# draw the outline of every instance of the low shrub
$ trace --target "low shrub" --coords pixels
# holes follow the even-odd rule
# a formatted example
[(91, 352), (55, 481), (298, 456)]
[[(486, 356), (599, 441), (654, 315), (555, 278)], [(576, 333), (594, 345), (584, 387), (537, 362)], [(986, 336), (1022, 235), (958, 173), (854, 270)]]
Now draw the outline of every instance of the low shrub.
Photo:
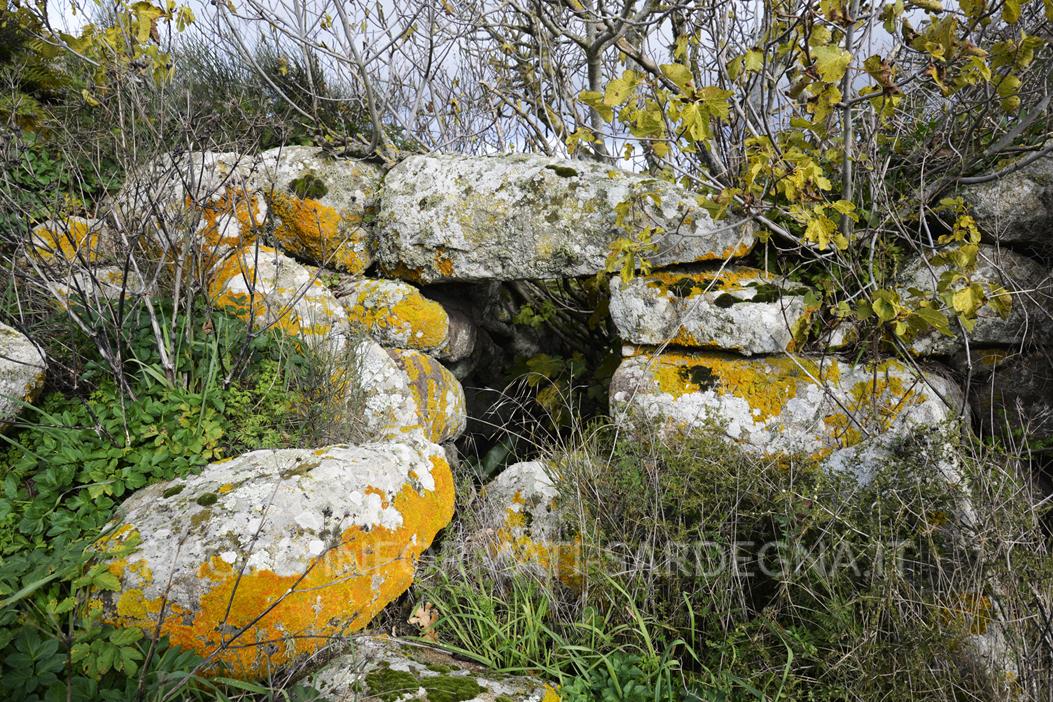
[(827, 473), (807, 457), (762, 458), (744, 453), (711, 430), (673, 441), (641, 430), (630, 435), (602, 426), (579, 432), (580, 441), (549, 452), (547, 463), (559, 489), (564, 535), (582, 545), (578, 588), (528, 574), (526, 569), (503, 570), (474, 548), (471, 508), (419, 580), (415, 597), (432, 603), (439, 615), (433, 633), (446, 645), (498, 667), (534, 671), (560, 681), (567, 699), (654, 700), (804, 699), (829, 701), (1029, 699), (1053, 688), (1053, 649), (1045, 628), (1053, 591), (1053, 563), (1025, 468), (1017, 457), (980, 444), (947, 442), (936, 433), (901, 444), (863, 485), (854, 476)]

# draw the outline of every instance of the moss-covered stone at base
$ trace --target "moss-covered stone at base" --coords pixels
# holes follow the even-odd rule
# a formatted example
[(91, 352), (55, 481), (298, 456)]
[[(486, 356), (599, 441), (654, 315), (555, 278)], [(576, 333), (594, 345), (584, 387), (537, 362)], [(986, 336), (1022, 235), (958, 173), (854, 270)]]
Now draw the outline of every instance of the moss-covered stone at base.
[(421, 700), (427, 702), (557, 702), (558, 698), (547, 683), (533, 678), (503, 675), (485, 670), (474, 664), (460, 661), (437, 649), (375, 635), (355, 638), (348, 653), (336, 657), (308, 678), (306, 682), (320, 693), (321, 699), (330, 702), (350, 702), (354, 700), (377, 700), (381, 702), (402, 702), (410, 700)]

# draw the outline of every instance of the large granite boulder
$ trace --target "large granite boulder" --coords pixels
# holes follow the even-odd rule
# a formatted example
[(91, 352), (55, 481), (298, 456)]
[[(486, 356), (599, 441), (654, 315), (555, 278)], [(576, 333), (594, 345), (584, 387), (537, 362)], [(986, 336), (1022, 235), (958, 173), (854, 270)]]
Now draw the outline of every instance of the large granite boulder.
[(721, 353), (640, 355), (624, 359), (611, 380), (610, 409), (616, 420), (631, 424), (640, 420), (669, 433), (715, 427), (747, 449), (764, 455), (801, 454), (825, 461), (829, 467), (848, 469), (864, 479), (889, 443), (917, 431), (938, 428), (961, 414), (964, 401), (956, 384), (936, 374), (920, 375), (897, 360), (887, 360), (874, 364), (856, 365), (828, 357), (820, 360), (782, 356), (748, 359)]
[[(1053, 334), (1053, 273), (1032, 259), (1004, 248), (981, 245), (976, 268), (968, 274), (969, 279), (988, 288), (993, 285), (1003, 288), (1011, 297), (1008, 315), (1003, 318), (996, 305), (986, 304), (978, 310), (975, 327), (967, 334), (972, 346), (1006, 346), (1019, 345), (1027, 339), (1049, 339)], [(905, 299), (913, 288), (927, 297), (936, 294), (937, 286), (942, 277), (956, 275), (948, 264), (934, 265), (926, 259), (918, 258), (905, 268), (899, 279), (899, 286)], [(950, 355), (964, 348), (965, 340), (959, 328), (953, 337), (933, 332), (912, 341), (911, 352), (920, 355)]]
[(779, 353), (792, 349), (796, 335), (808, 316), (804, 295), (807, 289), (753, 268), (729, 267), (722, 270), (663, 271), (644, 276), (638, 276), (627, 282), (615, 275), (610, 282), (610, 313), (621, 338), (632, 344), (655, 345), (667, 343), (678, 346), (735, 351), (745, 355)]
[[(755, 242), (751, 227), (714, 223), (695, 195), (669, 183), (650, 177), (627, 173), (599, 163), (561, 160), (533, 155), (489, 157), (434, 155), (409, 157), (393, 168), (385, 178), (381, 209), (378, 260), (385, 272), (417, 282), (474, 280), (548, 279), (590, 275), (605, 270), (613, 241), (619, 237), (634, 236), (647, 227), (661, 228), (653, 238), (654, 250), (646, 255), (655, 266), (727, 258), (747, 254)], [(625, 213), (625, 227), (616, 226), (616, 206), (630, 200), (635, 204)]]
[(6, 427), (21, 410), (24, 404), (32, 401), (43, 386), (45, 375), (45, 359), (42, 353), (30, 339), (13, 328), (0, 322), (0, 430)]
[(139, 627), (149, 635), (159, 634), (209, 659), (209, 672), (260, 680), (363, 628), (386, 605), (410, 587), (418, 558), (454, 514), (454, 481), (441, 447), (424, 441), (306, 449), (262, 450), (208, 465), (202, 473), (140, 489), (122, 505), (112, 529), (96, 543), (95, 550), (119, 584), (114, 590), (93, 590), (88, 605), (101, 612), (103, 620), (119, 627)]
[(465, 429), (467, 417), (464, 391), (458, 379), (438, 361), (420, 352), (407, 349), (394, 349), (387, 352), (403, 374), (405, 385), (417, 408), (416, 414), (425, 437), (434, 442), (441, 443), (456, 439)]
[(307, 678), (305, 682), (319, 693), (322, 702), (357, 702), (361, 700), (427, 700), (451, 702), (559, 702), (559, 696), (552, 687), (535, 678), (500, 674), (488, 671), (477, 665), (458, 660), (436, 649), (383, 636), (360, 636), (355, 638), (350, 651), (333, 659)]
[(982, 232), (988, 240), (1013, 245), (1024, 245), (1047, 254), (1053, 254), (1053, 154), (1049, 154), (1016, 171), (989, 182), (965, 187), (960, 190), (960, 194), (969, 206)]
[(364, 162), (331, 158), (318, 147), (286, 146), (263, 152), (259, 157), (260, 178), (271, 213), (277, 224), (274, 235), (282, 249), (289, 254), (312, 263), (355, 274), (361, 273), (372, 264), (374, 247), (373, 221), (376, 216), (382, 173), (378, 167)]

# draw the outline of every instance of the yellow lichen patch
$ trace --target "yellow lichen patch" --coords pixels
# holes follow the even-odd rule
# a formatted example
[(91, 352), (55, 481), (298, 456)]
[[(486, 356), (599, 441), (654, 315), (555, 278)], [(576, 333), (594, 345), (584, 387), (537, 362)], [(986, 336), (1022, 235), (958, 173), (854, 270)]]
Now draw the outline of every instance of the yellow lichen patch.
[(70, 217), (61, 221), (52, 221), (39, 225), (33, 229), (32, 236), (34, 251), (41, 260), (48, 262), (60, 259), (69, 262), (84, 261), (90, 263), (96, 262), (100, 253), (100, 237), (98, 229), (93, 228), (88, 220), (78, 217)]
[(202, 594), (192, 609), (174, 607), (161, 597), (152, 599), (122, 592), (115, 610), (105, 612), (104, 620), (117, 626), (138, 627), (152, 634), (157, 625), (156, 618), (164, 604), (166, 615), (159, 629), (173, 644), (196, 651), (200, 656), (215, 656), (206, 672), (258, 680), (277, 668), (305, 658), (338, 638), (363, 628), (385, 606), (410, 586), (418, 557), (452, 518), (455, 498), (452, 472), (443, 458), (431, 456), (434, 490), (419, 493), (407, 483), (391, 502), (403, 518), (399, 529), (353, 527), (344, 531), (336, 541), (301, 573), (282, 575), (263, 569), (241, 569), (214, 555), (198, 569)]
[(345, 299), (345, 310), (352, 326), (382, 343), (395, 344), (401, 347), (430, 351), (439, 349), (447, 342), (449, 331), (449, 319), (445, 310), (440, 304), (426, 298), (412, 286), (388, 281), (359, 281), (356, 294)]
[(367, 236), (361, 226), (361, 216), (348, 213), (340, 213), (334, 207), (314, 199), (302, 199), (272, 191), (268, 197), (271, 210), (280, 222), (274, 233), (276, 238), (285, 250), (294, 255), (353, 274), (361, 274), (370, 263), (367, 253)]
[(560, 702), (560, 697), (556, 690), (550, 685), (546, 684), (544, 688), (544, 693), (541, 702)]
[(786, 403), (797, 395), (799, 384), (833, 380), (838, 371), (836, 360), (821, 368), (811, 360), (784, 357), (755, 360), (744, 359), (721, 353), (698, 353), (694, 354), (663, 354), (653, 360), (652, 372), (661, 391), (677, 397), (704, 390), (711, 390), (721, 396), (730, 394), (745, 400), (754, 411), (754, 419), (761, 420), (779, 414)]
[(456, 437), (464, 429), (465, 417), (465, 403), (463, 391), (457, 378), (437, 361), (421, 353), (410, 350), (390, 350), (389, 353), (406, 375), (409, 382), (409, 388), (418, 409), (418, 415), (426, 436), (435, 443), (441, 443)]

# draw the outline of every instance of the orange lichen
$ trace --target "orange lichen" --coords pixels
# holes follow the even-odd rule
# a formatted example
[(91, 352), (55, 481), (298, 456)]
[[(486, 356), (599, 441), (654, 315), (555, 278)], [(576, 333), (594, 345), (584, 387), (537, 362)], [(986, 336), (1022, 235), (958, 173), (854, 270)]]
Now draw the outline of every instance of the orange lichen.
[(426, 436), (433, 442), (440, 443), (456, 437), (463, 428), (464, 416), (464, 396), (456, 377), (437, 361), (421, 353), (410, 350), (390, 350), (389, 353), (409, 379), (409, 388), (418, 409), (418, 414)]
[(203, 594), (191, 609), (175, 607), (159, 598), (149, 599), (131, 590), (118, 596), (116, 606), (105, 610), (104, 620), (117, 626), (138, 627), (153, 633), (163, 604), (167, 614), (159, 629), (174, 644), (214, 658), (206, 673), (259, 679), (276, 669), (313, 654), (335, 638), (362, 629), (383, 607), (404, 592), (412, 582), (417, 559), (452, 517), (455, 502), (453, 476), (446, 461), (434, 455), (431, 459), (435, 489), (419, 493), (407, 483), (394, 498), (392, 504), (404, 520), (398, 529), (352, 527), (341, 533), (340, 538), (301, 573), (282, 575), (263, 569), (242, 570), (214, 555), (197, 570)]
[(363, 272), (371, 262), (366, 254), (366, 235), (361, 226), (362, 216), (341, 211), (316, 199), (302, 199), (275, 192), (269, 194), (269, 203), (271, 210), (280, 222), (274, 233), (283, 248), (292, 254), (357, 275)]
[(442, 276), (446, 278), (453, 278), (455, 271), (453, 261), (449, 256), (445, 247), (440, 246), (436, 248), (434, 256), (434, 269)]
[[(199, 227), (200, 245), (208, 263), (212, 264), (221, 257), (226, 250), (250, 244), (256, 240), (256, 232), (262, 223), (260, 203), (256, 195), (242, 188), (227, 188), (221, 196), (199, 207), (201, 215), (201, 223)], [(189, 209), (195, 206), (193, 201), (188, 195), (183, 203)]]

